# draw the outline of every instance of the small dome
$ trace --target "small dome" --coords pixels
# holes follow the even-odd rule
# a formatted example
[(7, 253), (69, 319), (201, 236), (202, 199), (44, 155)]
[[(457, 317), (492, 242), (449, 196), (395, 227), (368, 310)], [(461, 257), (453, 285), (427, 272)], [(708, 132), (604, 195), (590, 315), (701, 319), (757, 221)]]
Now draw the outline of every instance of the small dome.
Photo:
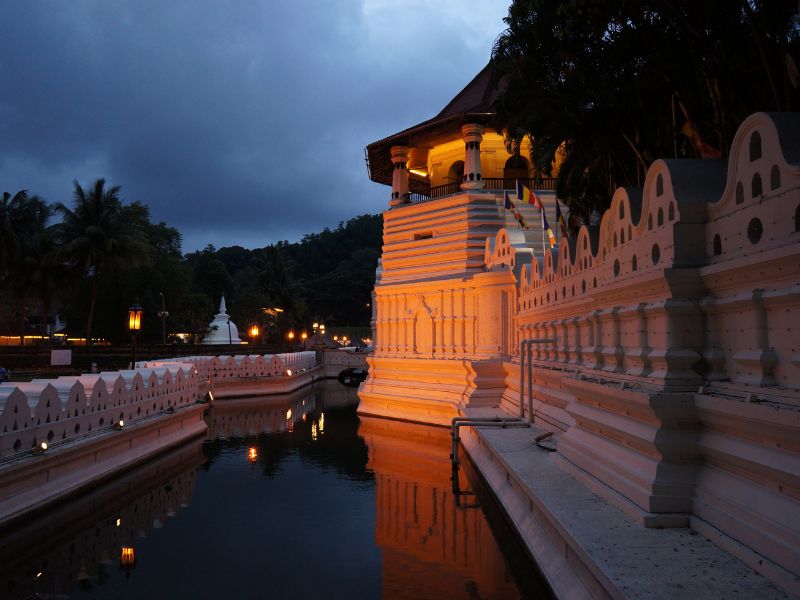
[(219, 307), (219, 312), (215, 315), (214, 319), (210, 324), (211, 332), (203, 339), (203, 344), (240, 344), (242, 342), (238, 334), (238, 328), (227, 313), (225, 299), (223, 295)]

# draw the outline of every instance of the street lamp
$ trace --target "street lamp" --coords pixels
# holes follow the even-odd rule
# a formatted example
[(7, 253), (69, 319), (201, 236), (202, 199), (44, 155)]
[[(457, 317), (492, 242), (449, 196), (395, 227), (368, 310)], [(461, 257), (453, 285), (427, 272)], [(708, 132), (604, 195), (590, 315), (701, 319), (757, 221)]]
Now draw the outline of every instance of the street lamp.
[(307, 332), (303, 331), (301, 334), (301, 338), (303, 343), (303, 349), (305, 352), (306, 346), (306, 340), (308, 336)]
[(137, 335), (141, 327), (142, 307), (137, 303), (129, 307), (129, 322), (128, 326), (131, 333), (131, 368), (135, 368), (135, 359)]
[(119, 559), (119, 568), (126, 572), (126, 578), (129, 578), (131, 569), (135, 568), (136, 564), (136, 558), (134, 548), (129, 546), (122, 546)]
[(260, 330), (257, 324), (252, 324), (248, 331), (248, 334), (251, 339), (252, 343), (255, 343), (256, 339), (259, 335), (260, 334)]
[(313, 330), (313, 334), (315, 343), (319, 345), (320, 348), (322, 348), (325, 331), (325, 323), (315, 322), (312, 325)]

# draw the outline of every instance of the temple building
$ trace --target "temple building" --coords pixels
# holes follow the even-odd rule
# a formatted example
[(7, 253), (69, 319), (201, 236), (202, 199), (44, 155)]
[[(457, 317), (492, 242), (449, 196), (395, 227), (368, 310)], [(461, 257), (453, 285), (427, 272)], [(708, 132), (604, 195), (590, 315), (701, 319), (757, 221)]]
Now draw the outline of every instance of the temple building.
[(644, 527), (688, 527), (700, 532), (785, 589), (800, 593), (800, 353), (796, 340), (800, 298), (800, 114), (754, 113), (740, 125), (726, 159), (663, 159), (651, 164), (641, 189), (618, 189), (597, 227), (582, 227), (577, 235), (550, 248), (542, 239), (534, 206), (521, 207), (522, 221), (505, 204), (506, 189), (514, 199), (516, 179), (523, 179), (545, 205), (549, 222), (555, 222), (555, 183), (533, 171), (525, 157), (527, 148), (509, 154), (500, 133), (490, 129), (494, 92), (486, 68), (435, 117), (366, 147), (371, 179), (391, 186), (373, 302), (374, 352), (369, 358), (369, 376), (359, 391), (359, 413), (443, 425), (479, 406), (522, 417), (555, 434), (559, 466)]

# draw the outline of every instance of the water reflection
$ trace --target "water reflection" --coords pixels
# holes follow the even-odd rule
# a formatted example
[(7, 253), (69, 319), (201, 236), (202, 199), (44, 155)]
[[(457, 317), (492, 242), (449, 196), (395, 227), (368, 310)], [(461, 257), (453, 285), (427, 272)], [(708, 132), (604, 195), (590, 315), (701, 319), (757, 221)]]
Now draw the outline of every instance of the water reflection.
[[(450, 488), (450, 441), (447, 431), (443, 429), (380, 419), (362, 417), (359, 433), (367, 443), (370, 458), (368, 467), (374, 471), (376, 482), (376, 542), (383, 552), (382, 589), (384, 598), (518, 598), (519, 592), (483, 515), (479, 510), (458, 507)], [(469, 488), (469, 483), (462, 479), (462, 489)]]
[[(173, 452), (7, 534), (0, 542), (0, 598), (16, 599), (40, 597), (147, 598), (305, 598), (313, 596), (351, 598), (517, 598), (520, 594), (481, 510), (458, 507), (450, 487), (449, 440), (447, 430), (355, 416), (356, 392), (332, 380), (288, 395), (218, 401), (207, 414), (208, 438)], [(460, 487), (470, 489), (466, 477)]]
[(135, 567), (135, 548), (139, 542), (190, 503), (194, 492), (197, 466), (205, 461), (199, 445), (194, 443), (164, 454), (159, 458), (72, 502), (50, 510), (32, 521), (4, 533), (0, 547), (0, 597), (12, 599), (58, 597), (68, 598), (74, 586), (88, 592), (109, 580), (113, 570), (129, 571)]

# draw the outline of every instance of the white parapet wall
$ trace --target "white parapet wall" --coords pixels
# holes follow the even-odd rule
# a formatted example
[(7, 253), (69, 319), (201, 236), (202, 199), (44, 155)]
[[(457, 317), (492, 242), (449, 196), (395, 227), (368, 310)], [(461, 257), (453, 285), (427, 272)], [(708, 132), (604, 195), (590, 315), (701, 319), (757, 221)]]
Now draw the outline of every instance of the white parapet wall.
[(314, 351), (294, 354), (236, 356), (184, 357), (140, 362), (130, 370), (35, 380), (29, 383), (0, 383), (0, 524), (20, 517), (82, 487), (146, 460), (150, 457), (205, 432), (202, 401), (215, 383), (249, 379), (265, 382), (271, 378), (306, 383), (308, 372), (317, 365)]

